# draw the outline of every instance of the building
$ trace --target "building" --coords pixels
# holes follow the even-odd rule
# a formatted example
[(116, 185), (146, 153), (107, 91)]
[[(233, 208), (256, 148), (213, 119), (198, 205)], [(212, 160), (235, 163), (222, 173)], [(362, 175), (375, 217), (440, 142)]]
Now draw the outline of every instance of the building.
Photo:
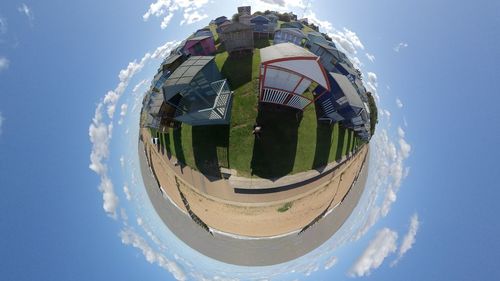
[(318, 42), (311, 44), (310, 51), (316, 55), (320, 57), (320, 60), (325, 69), (329, 72), (339, 72), (339, 71), (336, 65), (340, 63), (345, 63), (349, 61), (346, 55), (334, 47), (330, 45)]
[(279, 17), (273, 13), (270, 13), (266, 15), (266, 16), (275, 27), (277, 27), (277, 22), (278, 24)]
[(228, 21), (227, 17), (225, 16), (221, 16), (217, 18), (213, 21), (217, 26), (217, 27), (224, 22)]
[(217, 68), (213, 56), (192, 56), (173, 72), (167, 80), (162, 88), (165, 101), (169, 107), (172, 107), (169, 112), (174, 112), (169, 118), (173, 118), (177, 121), (195, 126), (200, 125), (207, 125), (228, 124), (230, 120), (230, 116), (232, 99), (232, 94), (226, 80), (221, 75)]
[(215, 44), (214, 40), (212, 36), (198, 36), (200, 37), (195, 37), (187, 39), (184, 49), (191, 55), (196, 56), (206, 56), (214, 54), (216, 51)]
[(274, 39), (273, 43), (278, 44), (288, 42), (292, 43), (299, 46), (305, 46), (307, 42), (307, 36), (302, 30), (294, 28), (280, 28), (275, 31), (274, 35)]
[(286, 42), (260, 49), (261, 60), (259, 86), (260, 91), (259, 100), (261, 102), (278, 104), (303, 110), (307, 106), (313, 102), (313, 100), (302, 95), (308, 89), (312, 82), (316, 83), (329, 91), (330, 86), (326, 72), (319, 62), (318, 57), (307, 50), (291, 43)]
[(164, 83), (168, 78), (172, 72), (176, 70), (186, 59), (186, 56), (174, 53), (172, 53), (164, 60), (158, 69), (157, 73), (154, 77), (152, 84), (152, 91), (159, 92)]
[(366, 123), (369, 122), (365, 104), (364, 104), (352, 83), (346, 76), (338, 73), (330, 72), (329, 75), (329, 81), (331, 86), (331, 90), (328, 90), (321, 86), (316, 87), (314, 91), (314, 95), (316, 99), (316, 107), (320, 121), (325, 120), (332, 122), (341, 122), (345, 127), (350, 128), (358, 132), (360, 132), (366, 129)]
[(224, 37), (223, 32), (227, 27), (231, 25), (232, 22), (230, 21), (226, 21), (221, 24), (217, 28), (216, 30), (219, 36), (219, 42), (223, 42), (224, 41)]
[(251, 15), (251, 6), (241, 6), (237, 8), (238, 10), (238, 14), (243, 15)]
[(254, 34), (258, 36), (260, 38), (262, 37), (269, 38), (272, 34), (273, 36), (276, 26), (275, 24), (271, 22), (271, 20), (266, 17), (261, 15), (258, 15), (251, 18), (250, 21)]
[(294, 28), (301, 29), (305, 26), (301, 23), (296, 21), (292, 21), (290, 22), (285, 22), (281, 24), (280, 28)]
[(318, 43), (322, 43), (330, 46), (334, 48), (336, 48), (335, 44), (333, 42), (329, 41), (320, 33), (315, 31), (310, 31), (312, 32), (307, 33), (308, 41), (307, 47), (309, 48), (313, 45), (312, 44)]
[(227, 26), (222, 33), (224, 39), (223, 43), (226, 50), (230, 54), (237, 52), (242, 52), (247, 51), (252, 52), (254, 47), (253, 33), (253, 29), (249, 26), (238, 22), (234, 22)]
[(239, 22), (246, 25), (251, 26), (251, 20), (253, 17), (252, 15), (248, 15), (244, 14), (245, 15), (240, 15), (239, 18)]
[(211, 28), (205, 27), (207, 28), (203, 28), (196, 31), (193, 35), (193, 37), (208, 36), (212, 36), (213, 38), (213, 34), (211, 30), (209, 29)]

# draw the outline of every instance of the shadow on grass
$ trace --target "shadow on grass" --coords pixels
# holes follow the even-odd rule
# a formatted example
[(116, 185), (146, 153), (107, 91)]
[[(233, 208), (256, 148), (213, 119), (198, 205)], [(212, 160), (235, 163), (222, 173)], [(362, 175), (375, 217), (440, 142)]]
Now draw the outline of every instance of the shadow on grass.
[(219, 166), (228, 167), (229, 125), (210, 125), (208, 126), (192, 126), (192, 144), (195, 163), (197, 169), (209, 179), (214, 181), (221, 178)]
[(339, 161), (342, 157), (342, 153), (344, 145), (344, 140), (346, 132), (348, 133), (346, 128), (341, 125), (339, 127), (339, 134), (337, 140), (338, 141), (336, 154), (335, 159), (335, 160)]
[(313, 163), (312, 168), (322, 172), (328, 163), (328, 160), (331, 148), (332, 142), (333, 124), (322, 122), (318, 122), (317, 126), (315, 154)]
[(254, 40), (254, 47), (259, 49), (264, 48), (270, 46), (270, 42), (269, 39), (265, 38), (257, 38), (255, 39)]
[(221, 71), (224, 77), (227, 77), (231, 89), (236, 89), (252, 80), (252, 64), (253, 54), (249, 53), (244, 55), (238, 56), (229, 56), (222, 67)]
[(176, 157), (179, 162), (182, 163), (183, 166), (186, 165), (186, 161), (182, 145), (182, 131), (181, 127), (174, 129), (173, 132), (174, 148)]
[(164, 133), (163, 136), (164, 136), (165, 144), (167, 155), (168, 158), (170, 159), (172, 155), (171, 146), (170, 138), (169, 133)]
[(296, 110), (292, 108), (264, 103), (260, 105), (256, 123), (262, 127), (262, 132), (260, 138), (255, 137), (251, 166), (253, 174), (262, 178), (274, 180), (290, 173), (293, 169), (295, 160), (298, 138), (298, 128), (302, 118), (300, 110)]

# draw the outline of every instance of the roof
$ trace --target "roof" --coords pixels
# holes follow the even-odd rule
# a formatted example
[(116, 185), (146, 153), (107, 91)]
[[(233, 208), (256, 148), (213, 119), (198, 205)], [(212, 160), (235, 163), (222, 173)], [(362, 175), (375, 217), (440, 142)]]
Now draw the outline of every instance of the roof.
[(306, 57), (309, 58), (317, 58), (317, 56), (307, 50), (292, 43), (288, 42), (274, 45), (260, 49), (261, 62), (264, 63), (276, 60), (284, 59), (302, 58)]
[(224, 29), (222, 32), (223, 33), (228, 33), (240, 31), (249, 30), (253, 30), (251, 26), (247, 25), (237, 22), (233, 22), (225, 28)]
[(306, 38), (307, 38), (307, 35), (301, 30), (297, 28), (279, 28), (281, 29), (277, 29), (276, 32), (279, 31), (286, 33), (290, 33), (295, 35), (299, 37)]
[(189, 84), (194, 77), (208, 64), (215, 58), (212, 56), (192, 56), (174, 71), (165, 83), (165, 86), (181, 85), (185, 84)]
[(343, 62), (339, 62), (338, 64), (343, 67), (346, 71), (355, 76), (357, 76), (357, 73), (354, 67), (352, 67), (348, 64)]
[(263, 21), (270, 22), (270, 19), (266, 17), (261, 15), (258, 15), (251, 18), (251, 20), (252, 22), (257, 21)]
[(200, 41), (204, 40), (208, 38), (211, 38), (211, 36), (206, 36), (207, 35), (203, 36), (199, 36), (187, 39), (187, 41)]
[(170, 55), (164, 60), (163, 64), (166, 65), (172, 64), (174, 62), (181, 57), (183, 56), (179, 54), (175, 54), (175, 53)]
[(330, 74), (335, 81), (337, 83), (347, 99), (350, 106), (352, 106), (360, 108), (364, 108), (364, 105), (356, 90), (348, 78), (344, 75), (331, 72)]

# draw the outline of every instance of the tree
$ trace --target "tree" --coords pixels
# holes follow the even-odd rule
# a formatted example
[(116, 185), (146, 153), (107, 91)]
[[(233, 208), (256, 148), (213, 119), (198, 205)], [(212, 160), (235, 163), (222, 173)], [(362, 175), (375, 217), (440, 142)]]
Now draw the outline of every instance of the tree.
[(235, 22), (239, 22), (240, 13), (239, 15), (239, 13), (235, 13), (232, 17), (232, 21)]
[(376, 124), (378, 124), (378, 111), (375, 100), (371, 92), (367, 92), (369, 106), (370, 112), (370, 132), (372, 137), (376, 129), (375, 128)]

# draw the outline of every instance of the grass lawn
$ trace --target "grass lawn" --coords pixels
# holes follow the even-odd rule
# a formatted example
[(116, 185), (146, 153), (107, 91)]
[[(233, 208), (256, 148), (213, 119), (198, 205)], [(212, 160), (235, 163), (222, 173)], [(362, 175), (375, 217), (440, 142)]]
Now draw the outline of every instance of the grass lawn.
[[(273, 178), (323, 167), (327, 164), (341, 158), (361, 143), (352, 130), (345, 129), (337, 124), (331, 124), (318, 123), (314, 105), (307, 106), (302, 115), (297, 111), (264, 105), (259, 113), (258, 106), (258, 94), (260, 55), (259, 48), (270, 46), (270, 40), (264, 39), (257, 39), (255, 43), (256, 48), (252, 54), (235, 58), (229, 57), (227, 52), (221, 48), (215, 57), (215, 61), (223, 76), (227, 78), (230, 87), (234, 92), (232, 109), (231, 122), (229, 126), (201, 126), (193, 127), (183, 123), (180, 129), (171, 130), (160, 139), (161, 145), (165, 144), (167, 152), (177, 157), (182, 162), (208, 175), (217, 176), (219, 166), (227, 167), (237, 170), (240, 176), (254, 176), (266, 178)], [(252, 132), (253, 126), (257, 122), (262, 125), (263, 131), (260, 139), (256, 139)], [(304, 95), (312, 98), (311, 92), (307, 91)]]

